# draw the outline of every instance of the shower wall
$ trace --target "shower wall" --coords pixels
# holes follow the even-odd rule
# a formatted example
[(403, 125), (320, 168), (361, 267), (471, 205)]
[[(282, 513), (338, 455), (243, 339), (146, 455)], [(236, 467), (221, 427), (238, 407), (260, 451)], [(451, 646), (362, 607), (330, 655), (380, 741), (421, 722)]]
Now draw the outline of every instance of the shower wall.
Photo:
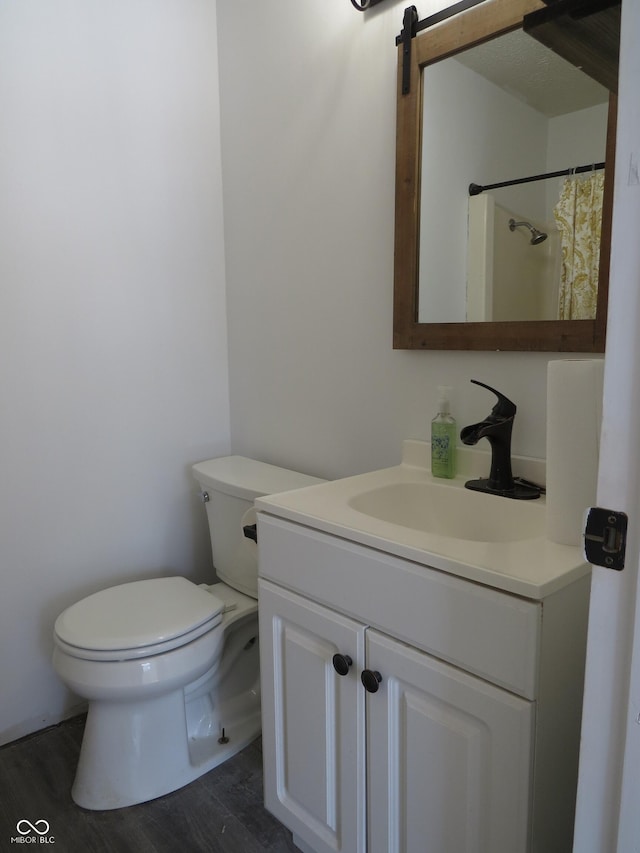
[(560, 240), (558, 231), (551, 222), (528, 219), (531, 224), (548, 234), (548, 239), (537, 245), (531, 245), (529, 231), (521, 227), (512, 232), (509, 227), (509, 219), (520, 221), (528, 218), (522, 213), (498, 204), (490, 193), (486, 193), (469, 199), (467, 294), (467, 320), (475, 321), (557, 320), (558, 291), (560, 272)]

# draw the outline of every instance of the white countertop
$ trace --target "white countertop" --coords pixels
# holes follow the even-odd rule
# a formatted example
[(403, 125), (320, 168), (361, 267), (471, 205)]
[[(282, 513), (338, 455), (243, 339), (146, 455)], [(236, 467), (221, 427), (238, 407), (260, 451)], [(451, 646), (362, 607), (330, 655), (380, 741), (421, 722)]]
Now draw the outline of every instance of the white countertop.
[[(365, 545), (472, 581), (531, 599), (541, 599), (591, 572), (579, 548), (548, 541), (543, 534), (535, 538), (509, 542), (489, 542), (459, 539), (380, 520), (353, 508), (348, 502), (364, 491), (398, 483), (434, 482), (431, 473), (423, 464), (427, 445), (423, 442), (405, 442), (402, 465), (256, 499), (256, 508), (260, 511)], [(468, 456), (463, 464), (467, 470), (453, 480), (437, 480), (445, 489), (464, 489), (464, 482), (476, 473), (478, 455), (474, 454), (475, 463)], [(514, 473), (539, 482), (544, 479), (544, 464), (536, 460), (523, 460), (520, 469), (514, 459)], [(500, 512), (500, 502), (511, 499), (482, 494), (483, 500), (496, 502), (496, 511)], [(537, 501), (536, 512), (544, 512), (544, 496)]]

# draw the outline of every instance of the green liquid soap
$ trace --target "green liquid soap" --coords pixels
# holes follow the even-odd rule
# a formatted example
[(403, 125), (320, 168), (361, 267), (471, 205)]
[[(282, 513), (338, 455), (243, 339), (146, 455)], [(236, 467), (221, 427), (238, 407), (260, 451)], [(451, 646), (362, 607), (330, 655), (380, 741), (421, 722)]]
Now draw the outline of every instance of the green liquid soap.
[(456, 475), (456, 447), (457, 431), (455, 419), (451, 416), (446, 387), (439, 387), (438, 413), (431, 423), (431, 470), (434, 477), (453, 479)]

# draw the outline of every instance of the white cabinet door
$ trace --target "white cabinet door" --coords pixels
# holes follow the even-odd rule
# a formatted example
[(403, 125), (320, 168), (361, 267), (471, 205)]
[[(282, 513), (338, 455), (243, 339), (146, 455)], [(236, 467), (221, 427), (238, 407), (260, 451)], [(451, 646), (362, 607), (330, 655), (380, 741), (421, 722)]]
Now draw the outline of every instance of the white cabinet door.
[(370, 629), (366, 639), (367, 667), (383, 676), (378, 691), (367, 695), (367, 778), (369, 810), (368, 827), (368, 853), (525, 853), (528, 848), (529, 830), (533, 704)]
[[(259, 591), (265, 805), (272, 813), (318, 853), (365, 853), (365, 779), (364, 692), (358, 681), (364, 662), (364, 626), (263, 580), (259, 582)], [(334, 654), (349, 656), (353, 662), (346, 676), (338, 676), (332, 662)]]

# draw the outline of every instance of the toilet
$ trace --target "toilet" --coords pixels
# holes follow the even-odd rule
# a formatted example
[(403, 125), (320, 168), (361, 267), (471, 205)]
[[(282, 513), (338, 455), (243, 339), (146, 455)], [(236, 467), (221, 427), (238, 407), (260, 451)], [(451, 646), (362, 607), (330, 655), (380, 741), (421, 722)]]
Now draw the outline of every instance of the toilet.
[(104, 589), (70, 606), (55, 620), (53, 666), (59, 677), (76, 694), (88, 700), (88, 712), (72, 796), (77, 805), (92, 810), (115, 809), (154, 799), (184, 786), (231, 757), (257, 737), (261, 731), (258, 632), (257, 575), (257, 544), (250, 540), (254, 498), (323, 482), (319, 479), (239, 456), (228, 456), (197, 463), (192, 470), (200, 486), (208, 518), (217, 583), (200, 586), (181, 576), (136, 581)]

